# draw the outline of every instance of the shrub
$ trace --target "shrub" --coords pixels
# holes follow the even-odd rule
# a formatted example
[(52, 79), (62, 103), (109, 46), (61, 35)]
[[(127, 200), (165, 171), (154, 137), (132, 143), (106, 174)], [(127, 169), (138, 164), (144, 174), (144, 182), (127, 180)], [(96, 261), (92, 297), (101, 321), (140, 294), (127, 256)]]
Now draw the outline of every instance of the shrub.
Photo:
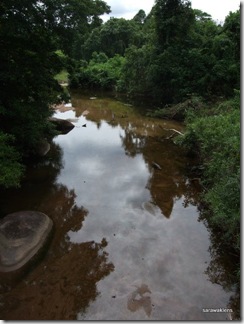
[(6, 188), (14, 186), (18, 186), (19, 184), (20, 179), (23, 174), (24, 168), (21, 164), (20, 161), (20, 156), (16, 150), (13, 145), (14, 140), (13, 136), (8, 135), (1, 132), (0, 133), (0, 185), (6, 187)]
[(201, 161), (204, 166), (204, 171), (202, 177), (202, 182), (206, 190), (203, 199), (207, 202), (211, 212), (211, 217), (209, 217), (209, 223), (221, 230), (222, 234), (221, 239), (224, 244), (238, 251), (240, 248), (240, 109), (239, 111), (240, 99), (238, 91), (234, 99), (225, 102), (215, 108), (215, 115), (198, 118), (196, 114), (194, 120), (192, 117), (188, 123), (184, 137), (180, 139), (182, 145), (200, 155)]
[(71, 86), (78, 85), (87, 88), (99, 88), (109, 90), (117, 90), (117, 86), (118, 86), (121, 74), (121, 70), (124, 63), (124, 59), (121, 55), (116, 55), (112, 58), (108, 58), (104, 53), (98, 53), (94, 52), (92, 59), (87, 65), (80, 67), (78, 72), (73, 76), (73, 80), (71, 80)]

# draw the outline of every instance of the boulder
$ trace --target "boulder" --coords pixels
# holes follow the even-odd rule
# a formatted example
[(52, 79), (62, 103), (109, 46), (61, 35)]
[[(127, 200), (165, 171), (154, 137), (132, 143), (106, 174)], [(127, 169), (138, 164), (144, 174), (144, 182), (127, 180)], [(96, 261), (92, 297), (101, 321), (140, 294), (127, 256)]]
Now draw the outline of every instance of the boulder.
[(56, 117), (50, 117), (49, 120), (51, 122), (55, 125), (57, 131), (58, 131), (62, 134), (66, 134), (72, 130), (75, 126), (69, 121), (64, 119), (54, 118)]
[(28, 263), (35, 256), (40, 252), (45, 245), (50, 235), (53, 226), (53, 222), (48, 216), (43, 213), (35, 211), (23, 211), (10, 214), (0, 220), (0, 272), (10, 272), (19, 269)]

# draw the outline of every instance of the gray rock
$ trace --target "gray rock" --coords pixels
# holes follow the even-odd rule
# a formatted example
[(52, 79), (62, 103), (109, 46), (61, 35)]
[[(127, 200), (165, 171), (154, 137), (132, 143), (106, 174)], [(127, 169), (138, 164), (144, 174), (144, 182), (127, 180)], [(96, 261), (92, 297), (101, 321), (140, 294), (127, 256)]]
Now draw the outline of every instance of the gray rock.
[(67, 134), (69, 132), (75, 127), (71, 122), (67, 120), (54, 117), (50, 117), (49, 120), (51, 122), (55, 125), (56, 129), (63, 134)]
[(53, 222), (48, 216), (40, 212), (32, 211), (21, 211), (6, 216), (0, 220), (0, 272), (10, 272), (19, 269), (30, 261), (42, 248), (45, 244), (53, 227)]

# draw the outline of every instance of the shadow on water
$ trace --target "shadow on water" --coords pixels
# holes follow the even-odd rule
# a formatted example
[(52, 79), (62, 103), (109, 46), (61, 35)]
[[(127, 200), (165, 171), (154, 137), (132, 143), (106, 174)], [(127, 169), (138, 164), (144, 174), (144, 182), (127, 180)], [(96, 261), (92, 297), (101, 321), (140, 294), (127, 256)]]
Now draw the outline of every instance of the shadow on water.
[(54, 234), (46, 254), (27, 275), (9, 284), (3, 282), (4, 278), (0, 273), (0, 317), (7, 320), (72, 320), (77, 318), (84, 320), (201, 320), (231, 319), (225, 314), (202, 313), (203, 307), (230, 307), (238, 314), (238, 296), (233, 293), (233, 285), (229, 275), (233, 270), (215, 247), (214, 241), (198, 214), (200, 186), (197, 180), (189, 177), (186, 170), (191, 162), (174, 143), (172, 129), (182, 131), (183, 124), (143, 117), (137, 110), (127, 104), (108, 98), (91, 99), (75, 93), (71, 99), (76, 111), (59, 112), (58, 117), (71, 119), (76, 127), (69, 134), (56, 137), (46, 157), (28, 167), (27, 173), (20, 189), (5, 190), (0, 196), (1, 216), (20, 210), (38, 210), (48, 215), (54, 221)]
[(214, 284), (220, 285), (226, 292), (230, 292), (231, 294), (227, 307), (228, 308), (234, 311), (230, 319), (235, 320), (241, 320), (240, 306), (240, 288), (238, 284), (237, 275), (238, 277), (237, 269), (239, 268), (240, 260), (240, 256), (235, 254), (227, 248), (223, 246), (223, 242), (218, 240), (219, 235), (221, 235), (216, 228), (212, 229), (209, 225), (207, 220), (209, 216), (207, 211), (204, 210), (204, 208), (200, 207), (200, 214), (199, 221), (203, 222), (208, 229), (210, 234), (210, 245), (208, 250), (210, 254), (211, 258), (209, 263), (205, 271), (210, 281)]
[(1, 197), (2, 214), (11, 213), (17, 210), (38, 210), (48, 215), (54, 222), (54, 236), (44, 259), (39, 261), (32, 271), (28, 272), (24, 278), (11, 278), (12, 284), (5, 284), (5, 274), (0, 275), (0, 290), (1, 294), (0, 311), (0, 318), (10, 320), (55, 320), (59, 319), (66, 320), (74, 320), (78, 312), (84, 312), (89, 303), (99, 295), (95, 284), (113, 270), (113, 265), (107, 261), (108, 256), (104, 249), (108, 244), (105, 238), (99, 243), (92, 241), (77, 245), (70, 242), (65, 234), (70, 230), (75, 231), (79, 230), (88, 212), (84, 207), (78, 207), (75, 202), (76, 195), (74, 190), (70, 190), (65, 186), (56, 182), (58, 175), (63, 167), (62, 160), (62, 150), (59, 145), (53, 143), (50, 153), (46, 159), (28, 168), (27, 174), (20, 189), (7, 190)]

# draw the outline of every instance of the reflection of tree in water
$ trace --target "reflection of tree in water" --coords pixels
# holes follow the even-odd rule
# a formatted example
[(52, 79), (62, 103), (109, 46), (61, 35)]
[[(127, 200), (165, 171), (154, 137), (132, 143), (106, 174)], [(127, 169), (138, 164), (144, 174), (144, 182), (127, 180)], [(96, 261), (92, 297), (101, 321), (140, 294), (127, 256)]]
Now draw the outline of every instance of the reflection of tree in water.
[[(137, 128), (129, 125), (124, 129), (126, 134), (120, 136), (122, 141), (123, 146), (127, 155), (133, 157), (137, 154), (142, 153), (151, 175), (146, 187), (150, 190), (152, 198), (152, 202), (157, 205), (161, 209), (164, 216), (168, 218), (170, 217), (175, 201), (184, 196), (184, 206), (187, 207), (190, 203), (194, 205), (198, 204), (198, 188), (194, 184), (189, 182), (185, 173), (185, 168), (187, 161), (185, 155), (172, 141), (165, 138), (148, 136), (138, 134)], [(149, 127), (149, 125), (144, 125), (145, 129)]]
[(130, 127), (124, 129), (125, 133), (125, 135), (124, 136), (120, 135), (121, 140), (122, 142), (122, 146), (123, 146), (125, 150), (125, 154), (131, 157), (135, 157), (138, 153), (141, 153), (143, 148), (145, 147), (146, 141), (146, 137), (144, 136), (135, 134), (130, 128)]
[(3, 216), (9, 213), (21, 210), (34, 210), (38, 209), (40, 201), (45, 197), (48, 196), (53, 189), (54, 184), (60, 172), (63, 167), (62, 162), (62, 157), (63, 153), (61, 147), (53, 142), (51, 148), (47, 156), (40, 158), (38, 162), (30, 161), (28, 166), (26, 170), (26, 174), (21, 184), (21, 188), (12, 188), (3, 190), (0, 196), (1, 214)]
[(0, 309), (1, 318), (11, 320), (74, 320), (79, 312), (84, 311), (91, 301), (95, 299), (98, 295), (96, 283), (113, 271), (113, 264), (107, 262), (108, 255), (104, 250), (107, 244), (104, 238), (101, 243), (89, 242), (74, 244), (67, 240), (67, 231), (79, 231), (88, 212), (84, 207), (77, 206), (75, 201), (76, 195), (74, 190), (70, 190), (65, 186), (55, 182), (62, 166), (61, 159), (62, 155), (59, 147), (54, 145), (51, 155), (38, 164), (30, 168), (26, 178), (23, 182), (22, 188), (6, 193), (9, 203), (3, 200), (3, 211), (9, 213), (16, 210), (24, 210), (28, 209), (41, 211), (48, 215), (54, 222), (54, 235), (44, 259), (39, 262), (21, 281), (1, 288), (2, 298)]
[(95, 300), (98, 294), (96, 284), (113, 270), (113, 265), (107, 262), (107, 253), (103, 250), (107, 243), (104, 238), (101, 243), (87, 242), (80, 244), (70, 244), (69, 250), (59, 258), (54, 259), (50, 262), (44, 262), (13, 289), (3, 295), (4, 301), (4, 306), (1, 312), (1, 318), (8, 320), (75, 320), (78, 312), (84, 312), (91, 301)]
[[(161, 208), (162, 212), (166, 217), (170, 217), (176, 199), (184, 198), (184, 206), (186, 207), (190, 204), (197, 205), (199, 188), (193, 183), (189, 182), (184, 169), (187, 163), (187, 160), (180, 148), (173, 143), (172, 138), (168, 139), (170, 134), (168, 130), (161, 124), (136, 114), (126, 106), (119, 102), (102, 99), (93, 100), (77, 98), (73, 103), (77, 107), (76, 112), (79, 117), (85, 109), (90, 113), (86, 116), (87, 120), (97, 123), (98, 128), (101, 124), (101, 121), (106, 121), (112, 127), (120, 126), (123, 130), (125, 134), (120, 134), (121, 141), (126, 155), (133, 158), (138, 154), (142, 154), (151, 174), (151, 178), (148, 182), (147, 186), (151, 193), (153, 203)], [(154, 161), (161, 166), (161, 170), (158, 170), (153, 167)]]
[(209, 229), (211, 245), (210, 245), (209, 249), (211, 260), (205, 272), (209, 278), (212, 283), (221, 285), (225, 291), (233, 293), (227, 306), (227, 308), (231, 308), (233, 311), (232, 315), (232, 319), (236, 320), (240, 320), (240, 288), (237, 284), (237, 270), (240, 265), (240, 256), (232, 253), (232, 251), (228, 250), (219, 239), (219, 235), (222, 234), (215, 231), (217, 230), (211, 228), (208, 224), (206, 220), (206, 213), (203, 209), (201, 215), (199, 218), (199, 220), (204, 222), (206, 227)]
[[(148, 182), (147, 186), (151, 193), (152, 202), (159, 206), (166, 217), (170, 217), (175, 200), (183, 198), (185, 207), (192, 205), (198, 206), (199, 202), (199, 195), (200, 187), (197, 179), (190, 181), (184, 168), (190, 162), (185, 157), (183, 152), (177, 147), (173, 143), (172, 139), (166, 139), (171, 135), (167, 131), (164, 137), (163, 130), (161, 135), (154, 135), (153, 130), (154, 124), (144, 124), (140, 121), (132, 120), (131, 115), (129, 120), (125, 118), (124, 112), (116, 115), (114, 119), (111, 112), (106, 103), (97, 105), (97, 101), (86, 101), (81, 104), (81, 113), (86, 109), (90, 110), (87, 119), (97, 123), (97, 127), (100, 127), (102, 121), (107, 121), (107, 123), (114, 127), (119, 125), (124, 130), (124, 134), (121, 137), (122, 144), (126, 155), (133, 158), (138, 154), (142, 154), (150, 172), (151, 176)], [(226, 259), (221, 249), (212, 244), (210, 251), (212, 259), (206, 270), (206, 272), (212, 282), (222, 285), (227, 290), (232, 289), (235, 275), (235, 267), (232, 262), (233, 258), (229, 257), (227, 260), (232, 260), (226, 264)], [(151, 312), (149, 296), (134, 296), (134, 291), (132, 295), (133, 298), (129, 299), (128, 309), (135, 311), (140, 308), (144, 308), (147, 314)], [(239, 295), (237, 291), (230, 301), (229, 307), (235, 311), (239, 309), (238, 302), (239, 304)], [(74, 251), (84, 244), (72, 245), (63, 238), (61, 241), (66, 251)], [(61, 226), (67, 226), (61, 221), (58, 211), (53, 211), (57, 223), (60, 219)], [(72, 212), (70, 218), (70, 224), (66, 229), (66, 233), (72, 226)], [(81, 211), (79, 221), (77, 225), (82, 223), (82, 217), (86, 217)], [(211, 239), (218, 238), (215, 232)], [(155, 168), (155, 163), (160, 166), (160, 169)], [(71, 201), (69, 206), (76, 206)], [(83, 243), (89, 245), (91, 249), (92, 243)], [(74, 106), (80, 106), (76, 102)], [(58, 188), (62, 193), (62, 187)], [(111, 269), (106, 271), (112, 271), (112, 264)], [(86, 305), (86, 300), (83, 304)]]
[[(134, 126), (125, 127), (125, 135), (121, 136), (122, 144), (127, 155), (133, 157), (138, 153), (142, 154), (150, 172), (151, 176), (146, 187), (150, 190), (152, 200), (161, 210), (165, 217), (170, 217), (175, 201), (183, 197), (184, 199), (183, 205), (186, 207), (193, 205), (200, 208), (200, 198), (201, 188), (198, 177), (191, 179), (188, 177), (189, 171), (187, 168), (192, 167), (191, 162), (178, 147), (174, 145), (173, 141), (162, 137), (155, 137), (145, 136), (138, 134), (138, 129)], [(212, 231), (210, 252), (211, 256), (211, 260), (206, 270), (211, 282), (219, 284), (227, 291), (233, 291), (234, 284), (236, 281), (236, 272), (239, 256), (235, 257), (227, 254), (226, 249), (219, 246), (218, 235)], [(239, 309), (240, 311), (240, 293), (236, 287), (236, 291), (231, 298), (228, 307), (234, 310), (236, 319), (240, 318)]]

